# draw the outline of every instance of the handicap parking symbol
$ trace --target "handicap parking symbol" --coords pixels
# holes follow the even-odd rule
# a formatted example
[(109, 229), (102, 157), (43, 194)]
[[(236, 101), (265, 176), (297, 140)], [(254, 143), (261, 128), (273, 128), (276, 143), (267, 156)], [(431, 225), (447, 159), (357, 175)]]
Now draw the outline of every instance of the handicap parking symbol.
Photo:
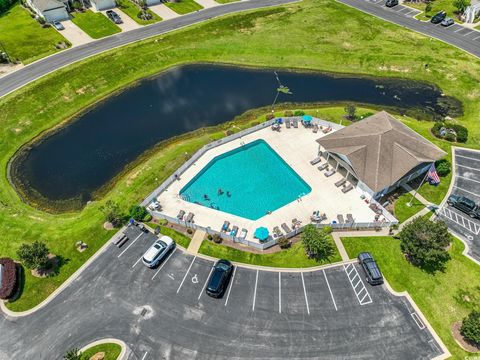
[(197, 274), (195, 274), (192, 278), (192, 280), (191, 278), (192, 283), (197, 284), (199, 282)]

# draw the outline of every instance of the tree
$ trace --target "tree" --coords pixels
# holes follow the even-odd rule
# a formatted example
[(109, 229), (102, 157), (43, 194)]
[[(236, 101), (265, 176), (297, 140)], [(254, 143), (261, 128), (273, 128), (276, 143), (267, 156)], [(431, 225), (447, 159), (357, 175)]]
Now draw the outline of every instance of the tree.
[(314, 258), (318, 260), (327, 258), (333, 255), (334, 250), (334, 246), (331, 241), (330, 234), (332, 230), (329, 226), (321, 229), (316, 228), (314, 225), (310, 224), (305, 227), (301, 236), (301, 240), (309, 257)]
[(79, 349), (77, 348), (72, 348), (66, 352), (63, 358), (65, 359), (63, 360), (82, 360), (83, 358), (83, 357)]
[(105, 217), (105, 221), (112, 223), (114, 226), (118, 226), (122, 222), (123, 216), (122, 211), (121, 213), (120, 207), (117, 203), (111, 200), (109, 200), (102, 206), (100, 206), (99, 210), (103, 213)]
[(348, 104), (344, 109), (346, 113), (346, 117), (350, 120), (355, 120), (356, 116), (356, 107), (352, 104)]
[(31, 244), (22, 244), (17, 251), (17, 255), (21, 261), (27, 268), (32, 269), (40, 269), (45, 268), (49, 260), (48, 255), (49, 251), (44, 242), (36, 241)]
[(480, 344), (480, 312), (474, 310), (463, 320), (462, 325), (460, 331), (465, 338), (467, 340), (478, 345)]
[(131, 207), (129, 211), (130, 215), (130, 217), (137, 221), (141, 221), (143, 220), (149, 215), (148, 212), (145, 207), (139, 205), (135, 205)]
[(463, 13), (466, 9), (467, 7), (471, 5), (471, 1), (469, 0), (454, 0), (453, 3), (454, 7), (457, 8), (457, 9), (459, 13)]
[(448, 175), (451, 171), (451, 163), (446, 159), (442, 159), (438, 161), (435, 164), (436, 169), (439, 176), (444, 177)]
[(443, 270), (450, 257), (446, 248), (450, 243), (451, 237), (448, 232), (448, 228), (445, 223), (441, 221), (437, 222), (426, 220), (421, 217), (418, 217), (403, 228), (399, 235), (401, 242), (401, 250), (413, 264), (429, 271)]

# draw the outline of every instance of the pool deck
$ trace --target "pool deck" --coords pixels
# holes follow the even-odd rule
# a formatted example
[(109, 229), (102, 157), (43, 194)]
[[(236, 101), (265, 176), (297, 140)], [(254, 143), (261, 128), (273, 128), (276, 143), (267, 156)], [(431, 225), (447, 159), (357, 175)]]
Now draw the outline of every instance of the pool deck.
[[(260, 130), (209, 150), (187, 169), (178, 180), (172, 183), (164, 192), (159, 195), (158, 200), (162, 206), (162, 213), (175, 219), (180, 210), (184, 210), (187, 215), (190, 211), (195, 214), (194, 221), (198, 225), (220, 231), (225, 220), (230, 221), (230, 228), (234, 225), (248, 230), (247, 241), (258, 242), (253, 236), (255, 229), (261, 226), (267, 227), (272, 235), (274, 226), (279, 226), (280, 230), (284, 233), (280, 226), (284, 222), (291, 228), (292, 219), (296, 218), (304, 225), (310, 223), (310, 215), (317, 210), (327, 215), (327, 219), (322, 223), (329, 223), (337, 219), (337, 214), (342, 214), (345, 218), (348, 213), (352, 214), (355, 222), (362, 223), (373, 222), (375, 214), (361, 198), (362, 192), (358, 189), (354, 189), (345, 194), (333, 184), (342, 177), (338, 173), (328, 178), (316, 168), (321, 164), (311, 165), (310, 161), (316, 157), (318, 152), (318, 144), (316, 140), (325, 135), (320, 131), (314, 134), (312, 130), (301, 125), (297, 128), (286, 129), (283, 125), (280, 132), (272, 131), (270, 127)], [(298, 200), (292, 202), (256, 220), (251, 220), (189, 202), (184, 200), (178, 195), (181, 189), (215, 157), (257, 139), (263, 139), (288, 163), (290, 167), (308, 183), (312, 189), (310, 193)]]

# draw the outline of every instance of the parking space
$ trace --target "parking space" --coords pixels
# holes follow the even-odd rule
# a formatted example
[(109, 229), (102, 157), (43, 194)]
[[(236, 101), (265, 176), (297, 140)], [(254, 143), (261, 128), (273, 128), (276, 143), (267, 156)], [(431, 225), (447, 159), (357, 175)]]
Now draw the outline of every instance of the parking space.
[[(467, 197), (476, 203), (480, 205), (480, 152), (473, 150), (455, 148), (453, 156), (455, 157), (454, 182), (451, 194)], [(469, 246), (469, 255), (480, 262), (480, 220), (475, 219), (455, 208), (445, 203), (439, 210), (437, 215), (441, 219), (446, 222), (450, 229), (456, 233)]]

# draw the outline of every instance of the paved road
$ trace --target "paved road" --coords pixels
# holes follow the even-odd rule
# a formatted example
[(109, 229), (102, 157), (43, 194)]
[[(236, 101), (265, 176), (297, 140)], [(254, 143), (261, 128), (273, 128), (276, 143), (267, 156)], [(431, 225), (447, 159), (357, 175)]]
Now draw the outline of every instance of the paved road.
[(417, 20), (412, 17), (414, 10), (400, 5), (390, 8), (385, 7), (385, 0), (336, 0), (339, 2), (380, 18), (389, 21), (418, 32), (438, 39), (458, 47), (480, 58), (480, 32), (464, 28), (458, 25), (454, 25), (448, 28)]
[(112, 337), (125, 341), (131, 351), (128, 360), (187, 359), (325, 359), (430, 359), (443, 353), (406, 298), (393, 296), (383, 287), (372, 287), (364, 282), (360, 267), (356, 264), (303, 273), (264, 271), (237, 267), (223, 299), (212, 299), (203, 292), (213, 264), (209, 261), (183, 253), (178, 248), (156, 269), (147, 269), (140, 261), (141, 256), (155, 239), (153, 234), (141, 234), (137, 228), (128, 228), (128, 233), (131, 240), (120, 249), (112, 245), (90, 265), (88, 269), (48, 305), (30, 316), (11, 320), (0, 317), (0, 359), (59, 359), (66, 350), (74, 346), (81, 347), (97, 339)]
[(60, 68), (86, 58), (120, 46), (161, 34), (207, 20), (216, 17), (241, 11), (256, 9), (264, 7), (280, 5), (298, 1), (296, 0), (251, 0), (247, 1), (241, 1), (206, 9), (168, 20), (157, 23), (137, 29), (105, 38), (61, 52), (38, 61), (0, 79), (0, 97), (1, 97), (23, 86), (32, 81)]

